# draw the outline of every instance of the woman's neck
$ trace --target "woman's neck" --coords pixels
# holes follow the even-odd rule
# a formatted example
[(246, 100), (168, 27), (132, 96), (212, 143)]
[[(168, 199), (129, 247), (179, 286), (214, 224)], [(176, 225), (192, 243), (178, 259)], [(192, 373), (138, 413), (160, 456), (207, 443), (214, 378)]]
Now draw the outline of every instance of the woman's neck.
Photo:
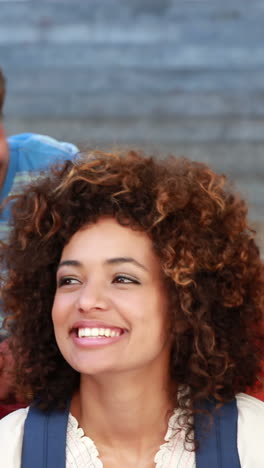
[(172, 411), (173, 407), (169, 397), (169, 383), (157, 378), (150, 380), (138, 372), (132, 373), (97, 377), (81, 376), (80, 391), (73, 397), (71, 412), (77, 419), (85, 434), (95, 440), (96, 444), (113, 448), (118, 447), (122, 444), (138, 451), (143, 451), (152, 445), (161, 444), (167, 429), (168, 419)]

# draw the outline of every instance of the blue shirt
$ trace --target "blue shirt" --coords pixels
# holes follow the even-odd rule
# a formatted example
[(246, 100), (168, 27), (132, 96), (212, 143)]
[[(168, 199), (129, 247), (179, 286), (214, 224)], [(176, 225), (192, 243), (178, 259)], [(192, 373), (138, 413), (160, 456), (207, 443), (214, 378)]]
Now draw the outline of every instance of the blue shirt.
[[(9, 153), (9, 163), (7, 172), (3, 187), (0, 196), (0, 205), (8, 196), (18, 194), (22, 190), (25, 185), (40, 175), (40, 173), (48, 168), (50, 164), (72, 158), (78, 151), (77, 147), (69, 143), (64, 142), (60, 142), (50, 137), (36, 134), (26, 133), (8, 137)], [(8, 203), (0, 214), (0, 240), (7, 239), (9, 228), (10, 206)], [(0, 306), (0, 327), (2, 322), (1, 313), (1, 303)], [(1, 339), (1, 330), (0, 337)]]
[[(9, 151), (9, 163), (7, 172), (0, 198), (1, 204), (8, 196), (16, 194), (22, 190), (24, 186), (35, 178), (39, 176), (40, 172), (48, 168), (50, 164), (72, 158), (78, 151), (77, 147), (69, 143), (64, 142), (60, 142), (50, 137), (36, 134), (26, 133), (8, 137)], [(8, 223), (10, 213), (8, 204), (0, 215), (0, 240), (6, 239), (9, 230)]]

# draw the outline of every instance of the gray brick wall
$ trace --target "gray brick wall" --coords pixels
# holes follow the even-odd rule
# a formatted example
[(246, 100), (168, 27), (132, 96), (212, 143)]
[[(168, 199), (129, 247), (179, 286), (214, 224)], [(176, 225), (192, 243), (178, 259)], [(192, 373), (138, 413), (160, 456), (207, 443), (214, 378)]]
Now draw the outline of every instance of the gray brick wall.
[(261, 226), (264, 220), (264, 0), (155, 0), (23, 1), (1, 0), (0, 5), (0, 62), (8, 77), (8, 98), (6, 108), (6, 125), (9, 133), (28, 131), (42, 132), (86, 146), (105, 148), (114, 145), (132, 145), (161, 153), (172, 152), (208, 162), (216, 169), (228, 173), (250, 202), (250, 217)]

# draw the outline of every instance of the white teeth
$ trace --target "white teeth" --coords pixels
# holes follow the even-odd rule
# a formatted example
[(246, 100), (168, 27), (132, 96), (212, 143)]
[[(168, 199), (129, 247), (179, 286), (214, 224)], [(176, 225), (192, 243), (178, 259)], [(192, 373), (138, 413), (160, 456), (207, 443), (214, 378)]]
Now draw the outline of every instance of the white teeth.
[(108, 328), (79, 328), (78, 331), (78, 336), (79, 338), (84, 337), (99, 337), (97, 336), (113, 337), (120, 336), (121, 334), (121, 330), (112, 330)]

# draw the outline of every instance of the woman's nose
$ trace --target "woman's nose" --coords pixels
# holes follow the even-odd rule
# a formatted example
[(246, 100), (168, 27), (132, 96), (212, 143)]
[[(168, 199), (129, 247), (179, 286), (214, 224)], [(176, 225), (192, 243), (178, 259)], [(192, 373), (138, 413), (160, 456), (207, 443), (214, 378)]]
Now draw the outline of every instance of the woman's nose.
[(84, 312), (88, 312), (93, 309), (106, 310), (108, 307), (109, 300), (107, 299), (106, 288), (102, 283), (93, 281), (85, 283), (79, 291), (78, 304), (78, 309)]

